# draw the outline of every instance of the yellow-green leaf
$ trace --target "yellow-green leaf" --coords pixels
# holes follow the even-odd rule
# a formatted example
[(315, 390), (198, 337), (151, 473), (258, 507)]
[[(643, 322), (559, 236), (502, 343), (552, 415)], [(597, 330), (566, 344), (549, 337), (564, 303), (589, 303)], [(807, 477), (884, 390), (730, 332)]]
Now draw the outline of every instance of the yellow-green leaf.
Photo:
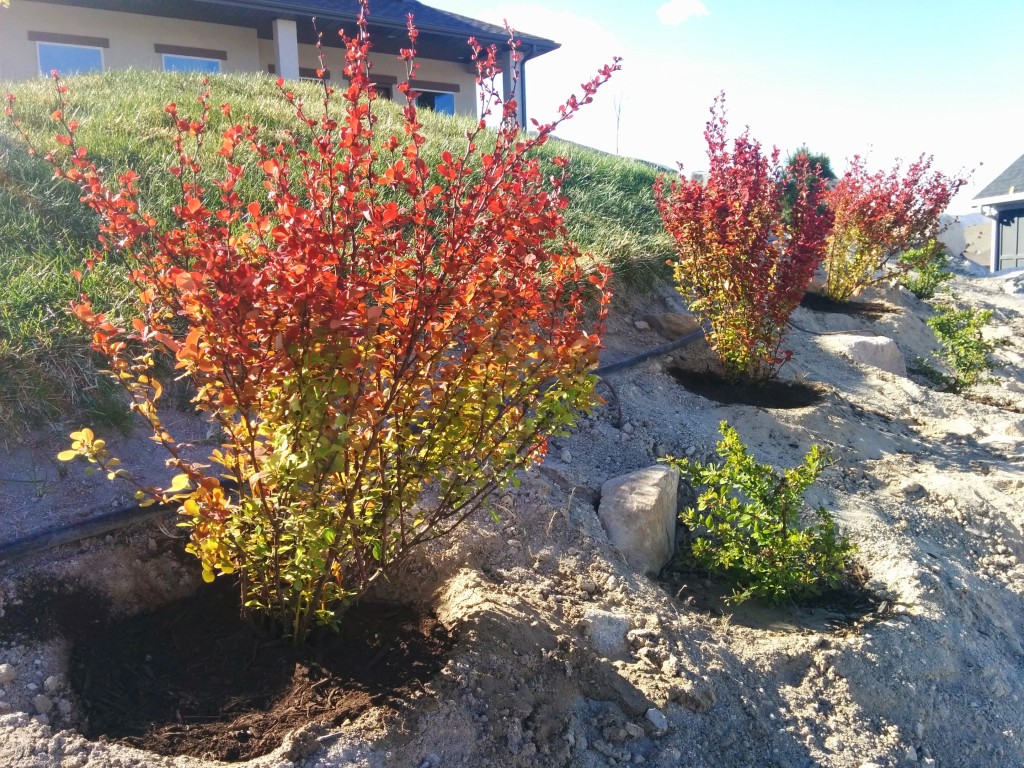
[(57, 456), (58, 460), (63, 461), (71, 461), (77, 458), (80, 454), (74, 450), (69, 449), (60, 452)]
[(171, 485), (169, 489), (170, 492), (177, 492), (186, 489), (189, 485), (190, 481), (187, 474), (182, 473), (177, 475), (172, 478)]

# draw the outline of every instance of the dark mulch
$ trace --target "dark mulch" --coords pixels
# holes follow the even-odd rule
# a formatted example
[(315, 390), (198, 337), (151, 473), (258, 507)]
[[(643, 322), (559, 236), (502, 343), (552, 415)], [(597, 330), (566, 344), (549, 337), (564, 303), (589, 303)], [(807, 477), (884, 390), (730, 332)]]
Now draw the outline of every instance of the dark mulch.
[(730, 623), (756, 629), (789, 632), (825, 632), (840, 631), (856, 625), (882, 618), (883, 599), (866, 586), (868, 573), (859, 563), (853, 563), (838, 587), (825, 590), (819, 595), (797, 602), (773, 605), (753, 600), (731, 605), (726, 599), (734, 590), (730, 585), (705, 573), (674, 568), (671, 564), (662, 575), (662, 586), (691, 609), (716, 617), (728, 616)]
[(684, 361), (667, 369), (667, 373), (688, 390), (720, 404), (731, 405), (746, 405), (770, 409), (792, 409), (809, 407), (818, 404), (825, 398), (827, 391), (824, 387), (810, 382), (785, 381), (774, 379), (754, 385), (732, 382), (712, 368), (699, 368)]
[(244, 761), (273, 751), (293, 729), (314, 721), (334, 725), (356, 717), (370, 707), (393, 705), (408, 698), (443, 667), (455, 640), (435, 618), (404, 606), (362, 603), (345, 614), (341, 632), (318, 634), (306, 647), (298, 648), (259, 631), (239, 617), (237, 592), (220, 580), (189, 597), (135, 617), (115, 618), (101, 597), (72, 586), (41, 584), (2, 619), (0, 630), (32, 635), (59, 634), (72, 642), (69, 666), (72, 685), (88, 717), (87, 738), (106, 738), (164, 755), (184, 755), (229, 761)]
[(853, 301), (839, 302), (817, 291), (807, 291), (801, 301), (801, 306), (816, 312), (866, 317), (870, 319), (876, 319), (887, 314), (899, 311), (898, 308), (883, 302)]

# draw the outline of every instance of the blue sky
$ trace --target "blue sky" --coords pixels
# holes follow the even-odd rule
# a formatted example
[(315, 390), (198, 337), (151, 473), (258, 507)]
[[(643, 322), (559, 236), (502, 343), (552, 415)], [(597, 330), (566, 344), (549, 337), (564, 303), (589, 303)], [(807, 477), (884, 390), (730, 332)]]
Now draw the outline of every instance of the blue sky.
[(529, 115), (542, 120), (554, 116), (558, 104), (613, 55), (623, 56), (623, 70), (599, 94), (594, 104), (558, 130), (560, 136), (613, 152), (616, 144), (615, 101), (622, 104), (618, 137), (620, 153), (692, 170), (705, 169), (703, 126), (714, 96), (724, 89), (733, 132), (748, 124), (754, 137), (785, 152), (803, 143), (830, 156), (835, 170), (841, 174), (853, 153), (866, 154), (872, 167), (889, 167), (896, 158), (914, 159), (922, 152), (935, 155), (935, 167), (948, 173), (976, 167), (971, 183), (952, 206), (953, 212), (969, 212), (970, 198), (1024, 151), (1024, 67), (1020, 62), (1021, 31), (1024, 27), (1024, 3), (1019, 0), (802, 0), (667, 0), (522, 2), (502, 0), (486, 7), (477, 0), (425, 0), (436, 7), (499, 24), (505, 17), (517, 29), (554, 39), (563, 47), (527, 64)]

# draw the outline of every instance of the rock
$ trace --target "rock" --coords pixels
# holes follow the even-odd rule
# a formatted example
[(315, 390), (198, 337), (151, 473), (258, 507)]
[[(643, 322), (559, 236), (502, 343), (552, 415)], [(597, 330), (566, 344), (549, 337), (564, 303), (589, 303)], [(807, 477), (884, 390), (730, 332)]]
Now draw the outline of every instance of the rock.
[(628, 435), (632, 435), (636, 429), (632, 423), (626, 422), (621, 429), (622, 432)]
[(630, 566), (643, 573), (656, 575), (674, 554), (677, 516), (676, 504), (678, 480), (678, 472), (665, 466), (654, 466), (608, 480), (602, 485), (598, 516), (612, 543), (621, 553)]
[(906, 750), (905, 756), (908, 761), (913, 762), (918, 762), (918, 755), (915, 747), (911, 744)]
[(623, 742), (629, 737), (629, 733), (625, 727), (618, 725), (611, 725), (602, 729), (602, 737), (606, 742), (614, 744)]
[(1015, 437), (1019, 438), (1024, 437), (1024, 418), (1011, 420), (1000, 422), (993, 427), (993, 432), (997, 434), (1002, 434), (1011, 437)]
[(32, 697), (32, 703), (34, 707), (39, 714), (45, 714), (52, 710), (54, 705), (52, 700), (44, 695), (40, 694)]
[(17, 677), (17, 671), (10, 663), (0, 664), (0, 684), (6, 684), (14, 681)]
[(634, 738), (639, 738), (644, 735), (644, 731), (642, 727), (633, 722), (627, 722), (624, 727), (629, 737)]
[(48, 693), (52, 694), (60, 690), (63, 686), (63, 679), (58, 675), (50, 675), (44, 682), (44, 690)]
[(899, 492), (906, 496), (917, 496), (925, 494), (926, 492), (925, 488), (918, 482), (911, 480), (906, 480), (899, 485)]
[(647, 709), (645, 716), (647, 719), (659, 733), (666, 731), (668, 727), (667, 717), (659, 710), (655, 708)]
[(924, 738), (924, 727), (923, 723), (919, 721), (915, 725), (914, 730), (916, 738), (920, 740)]
[(614, 658), (625, 656), (628, 651), (626, 635), (630, 628), (630, 620), (627, 615), (592, 609), (586, 611), (583, 620), (586, 626), (587, 634), (595, 651), (603, 657)]
[(717, 698), (713, 688), (704, 681), (688, 681), (671, 686), (669, 698), (676, 701), (689, 710), (699, 713), (704, 713), (708, 711), (715, 705)]
[(579, 581), (579, 588), (584, 592), (592, 596), (597, 590), (597, 585), (592, 579), (584, 578)]
[(651, 326), (644, 320), (635, 320), (634, 323), (634, 327), (638, 330), (650, 330)]
[(564, 464), (571, 464), (573, 460), (573, 457), (571, 453), (568, 449), (561, 450), (560, 459)]
[(656, 314), (646, 315), (641, 319), (664, 338), (671, 341), (701, 329), (700, 323), (693, 315), (678, 313), (660, 313)]
[(880, 336), (865, 336), (852, 333), (844, 333), (835, 335), (821, 337), (825, 346), (833, 351), (844, 355), (854, 362), (874, 367), (902, 377), (907, 377), (906, 363), (902, 353), (891, 338)]
[(844, 744), (841, 738), (833, 734), (827, 737), (824, 742), (825, 748), (832, 752), (839, 752), (844, 748)]

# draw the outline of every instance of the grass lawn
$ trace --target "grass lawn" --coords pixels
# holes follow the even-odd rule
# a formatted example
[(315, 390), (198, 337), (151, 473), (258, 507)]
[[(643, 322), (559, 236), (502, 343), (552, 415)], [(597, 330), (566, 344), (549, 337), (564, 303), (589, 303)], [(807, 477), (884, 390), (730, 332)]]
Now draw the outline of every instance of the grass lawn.
[[(39, 424), (61, 422), (128, 423), (115, 386), (99, 371), (85, 334), (66, 309), (79, 290), (70, 270), (81, 267), (96, 237), (96, 221), (70, 184), (52, 179), (51, 167), (40, 157), (31, 158), (10, 123), (0, 119), (0, 434), (10, 441)], [(130, 168), (140, 173), (143, 206), (158, 217), (169, 217), (176, 195), (175, 180), (163, 170), (170, 164), (172, 132), (163, 106), (175, 101), (185, 115), (201, 89), (198, 76), (131, 71), (68, 78), (70, 104), (81, 125), (78, 138), (100, 166), (113, 173)], [(563, 155), (570, 159), (572, 175), (566, 187), (571, 203), (566, 219), (571, 237), (583, 248), (614, 269), (621, 285), (643, 285), (655, 275), (668, 273), (663, 264), (673, 251), (655, 208), (652, 187), (659, 170), (643, 162), (616, 157), (555, 139), (539, 150), (545, 156)], [(230, 102), (236, 115), (249, 114), (272, 135), (294, 125), (293, 114), (271, 79), (258, 75), (227, 75), (212, 80), (212, 103)], [(50, 114), (55, 107), (53, 83), (45, 79), (13, 84), (0, 82), (0, 92), (13, 91), (17, 96), (17, 112), (40, 155), (56, 147)], [(97, 307), (121, 315), (131, 312), (130, 288), (121, 265), (107, 262), (86, 277), (86, 288)], [(445, 148), (455, 153), (475, 121), (425, 112), (420, 112), (428, 140), (423, 152), (429, 163), (436, 164)], [(401, 135), (401, 113), (396, 105), (380, 100), (378, 136)], [(302, 83), (294, 88), (313, 104), (320, 100), (317, 85)], [(226, 119), (215, 108), (210, 115), (213, 135), (226, 125)], [(220, 143), (214, 135), (203, 150), (212, 158)]]

